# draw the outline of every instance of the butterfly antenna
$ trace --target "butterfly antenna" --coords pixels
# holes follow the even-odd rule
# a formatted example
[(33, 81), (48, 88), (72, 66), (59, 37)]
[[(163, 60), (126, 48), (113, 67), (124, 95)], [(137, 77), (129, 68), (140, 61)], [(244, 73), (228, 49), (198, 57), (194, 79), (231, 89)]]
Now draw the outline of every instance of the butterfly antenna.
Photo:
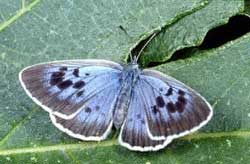
[(130, 61), (133, 61), (133, 56), (131, 50), (129, 56), (130, 54)]
[(150, 38), (148, 40), (143, 46), (139, 52), (137, 58), (136, 56), (136, 60), (137, 62), (142, 52), (149, 43), (156, 35), (156, 33), (155, 33), (153, 34), (152, 34)]

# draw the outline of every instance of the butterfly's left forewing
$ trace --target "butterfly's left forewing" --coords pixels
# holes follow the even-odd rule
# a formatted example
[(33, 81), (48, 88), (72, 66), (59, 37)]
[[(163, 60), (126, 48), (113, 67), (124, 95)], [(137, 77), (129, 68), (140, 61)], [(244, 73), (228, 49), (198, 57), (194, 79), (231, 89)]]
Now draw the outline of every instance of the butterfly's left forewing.
[(35, 65), (24, 69), (19, 75), (22, 85), (29, 96), (39, 105), (49, 112), (52, 121), (56, 127), (70, 135), (70, 136), (84, 140), (102, 140), (106, 138), (112, 128), (113, 122), (112, 114), (114, 109), (114, 105), (116, 101), (118, 93), (120, 89), (120, 77), (123, 68), (118, 64), (110, 61), (100, 60), (70, 60), (68, 61), (60, 61)]
[(36, 103), (42, 107), (47, 111), (52, 113), (55, 115), (65, 119), (69, 119), (74, 117), (82, 106), (84, 106), (86, 102), (95, 97), (98, 93), (115, 84), (119, 83), (119, 78), (121, 73), (122, 67), (118, 64), (110, 61), (100, 60), (70, 60), (66, 61), (61, 61), (49, 63), (40, 64), (29, 67), (20, 72), (19, 77), (22, 85), (26, 92)]

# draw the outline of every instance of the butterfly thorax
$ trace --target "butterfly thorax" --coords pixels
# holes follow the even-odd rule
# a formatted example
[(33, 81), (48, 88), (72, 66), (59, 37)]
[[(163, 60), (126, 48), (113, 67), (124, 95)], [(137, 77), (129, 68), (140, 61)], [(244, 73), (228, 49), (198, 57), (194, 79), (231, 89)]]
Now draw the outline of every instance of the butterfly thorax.
[(118, 95), (114, 110), (113, 115), (114, 124), (117, 130), (118, 129), (119, 129), (123, 123), (127, 115), (128, 109), (130, 102), (132, 91), (132, 90), (139, 78), (141, 72), (137, 64), (132, 63), (125, 67), (121, 74), (120, 83), (121, 81), (121, 86), (120, 91)]

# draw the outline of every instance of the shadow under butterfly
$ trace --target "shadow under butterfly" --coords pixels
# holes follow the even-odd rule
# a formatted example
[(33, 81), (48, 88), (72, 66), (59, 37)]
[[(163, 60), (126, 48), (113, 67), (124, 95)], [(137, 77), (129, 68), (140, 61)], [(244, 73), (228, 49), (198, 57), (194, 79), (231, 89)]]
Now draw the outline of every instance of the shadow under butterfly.
[(131, 150), (138, 151), (156, 151), (163, 148), (167, 145), (174, 139), (188, 134), (197, 130), (203, 126), (211, 119), (213, 112), (212, 108), (208, 102), (198, 93), (189, 87), (173, 78), (158, 71), (147, 69), (141, 70), (137, 63), (140, 54), (145, 47), (155, 35), (153, 35), (144, 45), (136, 58), (131, 58), (131, 62), (124, 67), (117, 63), (105, 60), (74, 60), (58, 61), (33, 65), (22, 70), (19, 74), (19, 79), (23, 88), (31, 99), (45, 110), (49, 112), (51, 120), (56, 127), (62, 131), (75, 138), (88, 141), (97, 141), (104, 140), (110, 132), (113, 126), (120, 131), (119, 138), (119, 143), (123, 146)]

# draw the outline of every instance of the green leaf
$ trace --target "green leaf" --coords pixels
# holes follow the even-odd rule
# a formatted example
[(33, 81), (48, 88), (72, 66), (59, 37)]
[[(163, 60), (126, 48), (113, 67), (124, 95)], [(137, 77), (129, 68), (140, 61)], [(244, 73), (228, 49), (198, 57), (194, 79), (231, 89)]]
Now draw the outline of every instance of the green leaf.
[(9, 20), (12, 16), (16, 14), (17, 10), (18, 11), (22, 4), (21, 5), (21, 1), (14, 1), (10, 4), (11, 3), (7, 0), (1, 0), (0, 3), (1, 8), (0, 19), (0, 24), (4, 22), (8, 22), (6, 21)]
[(162, 62), (168, 60), (176, 51), (187, 47), (191, 47), (196, 46), (201, 44), (208, 30), (225, 23), (229, 20), (230, 17), (235, 15), (240, 12), (244, 9), (244, 0), (209, 0), (209, 4), (202, 9), (189, 15), (178, 21), (170, 26), (166, 26), (166, 28), (159, 33), (158, 36), (153, 39), (150, 45), (148, 45), (141, 57), (141, 64), (146, 66), (151, 62)]
[[(128, 55), (130, 48), (137, 44), (143, 38), (149, 35), (151, 32), (171, 23), (179, 17), (191, 13), (207, 4), (202, 0), (190, 0), (185, 2), (178, 0), (173, 6), (171, 1), (163, 0), (164, 5), (155, 0), (142, 2), (129, 0), (128, 2), (120, 1), (109, 2), (108, 0), (103, 0), (102, 2), (76, 1), (69, 2), (67, 1), (46, 1), (34, 0), (14, 13), (7, 13), (14, 16), (2, 23), (0, 27), (1, 33), (0, 41), (2, 45), (3, 50), (8, 51), (15, 50), (17, 53), (24, 52), (23, 56), (29, 60), (30, 56), (35, 54), (36, 58), (32, 60), (32, 64), (39, 61), (61, 59), (66, 57), (75, 58), (101, 58), (112, 59), (116, 61), (120, 61), (124, 60), (124, 56)], [(16, 6), (15, 1), (6, 3), (11, 6)], [(172, 4), (173, 8), (166, 8)], [(1, 10), (6, 10), (3, 5)], [(10, 28), (5, 28), (10, 25), (11, 24)], [(27, 61), (26, 65), (31, 63)]]
[[(177, 140), (162, 151), (150, 153), (142, 153), (132, 152), (118, 145), (117, 139), (113, 136), (102, 142), (83, 142), (72, 138), (56, 129), (51, 123), (46, 112), (33, 103), (25, 94), (18, 81), (18, 73), (23, 67), (40, 62), (50, 61), (60, 59), (87, 58), (102, 58), (120, 62), (124, 61), (130, 50), (144, 38), (150, 35), (152, 31), (159, 29), (166, 26), (166, 31), (172, 27), (181, 27), (180, 22), (192, 23), (189, 17), (202, 12), (214, 2), (207, 3), (201, 0), (175, 1), (166, 0), (160, 2), (156, 0), (146, 1), (80, 1), (48, 1), (31, 0), (27, 1), (7, 1), (0, 6), (0, 102), (0, 163), (40, 163), (169, 163), (250, 163), (250, 145), (250, 103), (249, 99), (250, 79), (250, 61), (249, 56), (250, 34), (213, 50), (195, 51), (190, 58), (174, 61), (155, 68), (184, 82), (205, 96), (213, 106), (215, 111), (213, 119), (199, 132)], [(231, 16), (242, 10), (242, 1), (235, 1), (227, 1), (232, 6), (228, 8), (223, 6), (217, 7), (222, 17), (207, 17), (203, 19), (213, 22), (217, 19), (219, 23), (212, 23), (208, 26), (203, 24), (194, 27), (198, 33), (187, 30), (186, 35), (194, 36), (202, 40), (207, 30), (225, 21)], [(176, 36), (172, 35), (170, 45), (176, 46), (174, 40)], [(185, 42), (182, 38), (182, 42), (178, 43), (180, 47), (186, 47)], [(156, 47), (156, 43), (151, 43), (148, 48)], [(203, 34), (199, 33), (201, 26), (205, 29)], [(233, 13), (223, 17), (221, 13), (229, 13)], [(159, 43), (165, 40), (158, 36)], [(165, 53), (164, 61), (170, 54)], [(214, 9), (207, 13), (218, 11)], [(150, 60), (155, 61), (151, 56)]]
[(248, 0), (246, 0), (245, 3), (245, 8), (244, 13), (246, 13), (249, 17), (250, 15), (250, 1)]
[[(143, 2), (131, 0), (126, 2), (122, 1), (116, 1), (112, 2), (106, 1), (97, 2), (81, 1), (42, 1), (38, 0), (28, 1), (22, 1), (21, 4), (19, 0), (6, 2), (4, 6), (0, 6), (0, 11), (6, 11), (6, 20), (0, 24), (0, 51), (1, 63), (0, 67), (1, 79), (0, 85), (3, 89), (0, 91), (2, 116), (0, 120), (1, 126), (0, 139), (8, 136), (11, 130), (24, 119), (26, 118), (35, 106), (26, 96), (17, 79), (19, 71), (26, 66), (41, 62), (63, 59), (86, 58), (99, 58), (112, 60), (122, 62), (129, 53), (130, 48), (146, 35), (164, 25), (171, 22), (181, 16), (197, 10), (206, 4), (201, 0), (191, 0), (187, 1), (183, 4), (182, 0), (176, 1), (172, 8), (168, 10), (167, 6), (171, 5), (172, 1), (163, 1), (164, 5), (162, 5), (156, 1), (147, 1)], [(7, 6), (19, 6), (21, 9), (6, 10)], [(24, 144), (18, 143), (17, 145), (27, 146), (24, 140)], [(126, 31), (122, 30), (121, 25)], [(17, 146), (14, 143), (13, 147)]]

